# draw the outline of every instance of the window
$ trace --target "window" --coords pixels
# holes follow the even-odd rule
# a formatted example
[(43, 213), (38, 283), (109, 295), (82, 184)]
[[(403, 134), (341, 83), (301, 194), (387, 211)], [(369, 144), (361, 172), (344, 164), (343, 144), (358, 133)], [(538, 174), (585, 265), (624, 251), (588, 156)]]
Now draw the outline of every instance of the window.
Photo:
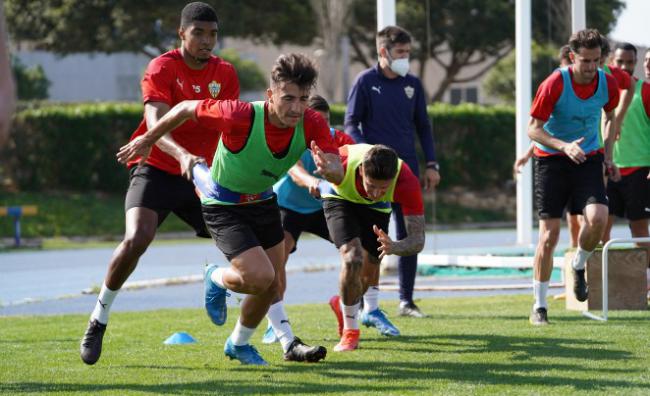
[(470, 103), (478, 103), (478, 87), (455, 87), (450, 89), (449, 103), (455, 105), (465, 102)]

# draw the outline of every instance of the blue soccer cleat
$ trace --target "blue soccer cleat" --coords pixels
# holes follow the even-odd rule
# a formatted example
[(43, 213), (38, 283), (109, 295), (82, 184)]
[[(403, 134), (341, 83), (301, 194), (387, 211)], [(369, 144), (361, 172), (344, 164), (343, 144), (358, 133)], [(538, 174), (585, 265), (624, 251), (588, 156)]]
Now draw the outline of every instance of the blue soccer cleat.
[(275, 333), (271, 325), (269, 324), (263, 336), (262, 343), (267, 344), (272, 344), (280, 341), (276, 334)]
[(218, 266), (215, 264), (206, 265), (204, 276), (205, 296), (205, 307), (208, 315), (214, 324), (220, 326), (224, 324), (227, 318), (227, 314), (226, 297), (230, 295), (227, 290), (214, 283), (211, 279), (211, 274)]
[(378, 330), (380, 334), (387, 336), (391, 336), (395, 337), (400, 335), (400, 331), (396, 328), (384, 314), (384, 312), (379, 309), (376, 309), (368, 313), (363, 312), (361, 316), (361, 323), (367, 327), (374, 327)]
[(259, 353), (256, 348), (249, 344), (238, 346), (234, 345), (229, 337), (226, 342), (224, 346), (224, 354), (232, 360), (237, 359), (243, 364), (250, 365), (260, 365), (265, 366), (269, 364), (263, 359)]

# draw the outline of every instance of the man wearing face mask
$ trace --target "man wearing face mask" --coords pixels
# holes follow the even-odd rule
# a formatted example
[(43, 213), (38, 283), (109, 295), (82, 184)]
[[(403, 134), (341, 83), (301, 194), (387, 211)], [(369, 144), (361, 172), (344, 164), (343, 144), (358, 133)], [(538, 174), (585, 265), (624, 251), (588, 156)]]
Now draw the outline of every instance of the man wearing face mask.
[[(345, 117), (345, 132), (352, 136), (357, 143), (384, 144), (394, 149), (402, 160), (406, 162), (415, 175), (419, 177), (419, 169), (415, 147), (415, 137), (417, 133), (426, 161), (426, 168), (423, 182), (425, 191), (432, 191), (440, 180), (439, 167), (436, 161), (432, 131), (426, 108), (426, 100), (421, 81), (416, 77), (408, 73), (411, 47), (411, 35), (405, 30), (397, 26), (388, 26), (377, 33), (376, 42), (379, 61), (377, 65), (360, 73), (357, 77), (348, 97), (348, 105)], [(413, 301), (413, 290), (417, 267), (417, 255), (399, 258), (400, 307), (399, 314), (403, 316), (420, 317), (424, 316)], [(393, 210), (398, 239), (406, 238), (408, 232), (400, 205), (394, 203)], [(377, 298), (379, 273), (377, 269), (376, 281), (371, 284), (364, 298), (364, 305), (377, 306)]]

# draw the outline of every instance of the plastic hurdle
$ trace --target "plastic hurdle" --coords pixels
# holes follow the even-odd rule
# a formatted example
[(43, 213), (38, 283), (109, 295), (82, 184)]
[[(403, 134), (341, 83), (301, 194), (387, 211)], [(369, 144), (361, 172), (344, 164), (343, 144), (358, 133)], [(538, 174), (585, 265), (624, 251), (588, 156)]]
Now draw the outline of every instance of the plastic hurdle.
[(588, 318), (600, 321), (607, 321), (608, 317), (608, 255), (609, 249), (613, 244), (628, 243), (635, 243), (650, 242), (650, 237), (643, 237), (641, 238), (618, 238), (609, 240), (604, 246), (602, 252), (602, 316), (596, 315), (588, 311), (583, 311), (582, 314)]

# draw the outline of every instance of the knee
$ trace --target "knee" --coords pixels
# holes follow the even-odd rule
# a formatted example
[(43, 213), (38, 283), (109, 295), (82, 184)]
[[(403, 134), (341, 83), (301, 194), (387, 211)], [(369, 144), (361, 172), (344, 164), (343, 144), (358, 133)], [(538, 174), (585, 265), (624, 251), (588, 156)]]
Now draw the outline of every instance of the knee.
[(136, 232), (131, 235), (126, 236), (123, 241), (123, 246), (128, 252), (133, 253), (140, 255), (146, 250), (152, 241), (155, 235), (155, 230), (142, 230), (138, 229)]
[(362, 267), (363, 259), (363, 254), (361, 249), (355, 248), (342, 248), (341, 252), (343, 261), (343, 268), (346, 273), (358, 273)]
[(259, 269), (242, 275), (243, 281), (250, 294), (256, 295), (265, 292), (277, 292), (279, 283), (275, 278), (275, 273), (272, 267), (267, 269)]
[(550, 250), (554, 249), (558, 242), (559, 238), (559, 230), (553, 229), (549, 229), (544, 232), (540, 234), (540, 238), (539, 242), (541, 247), (542, 247), (546, 250)]

